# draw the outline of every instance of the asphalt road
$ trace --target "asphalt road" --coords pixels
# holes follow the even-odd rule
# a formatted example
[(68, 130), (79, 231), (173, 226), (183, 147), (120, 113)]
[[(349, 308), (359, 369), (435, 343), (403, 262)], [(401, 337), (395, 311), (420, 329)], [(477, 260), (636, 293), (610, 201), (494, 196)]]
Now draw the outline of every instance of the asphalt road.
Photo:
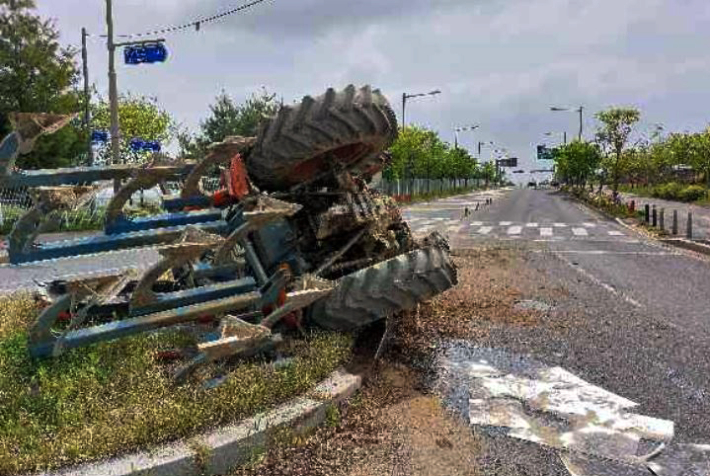
[[(513, 249), (519, 255), (520, 276), (527, 276), (525, 299), (540, 299), (555, 308), (547, 325), (528, 327), (504, 326), (491, 332), (485, 341), (469, 342), (471, 348), (484, 347), (532, 357), (545, 365), (563, 367), (589, 382), (638, 403), (640, 414), (673, 421), (675, 425), (674, 444), (710, 443), (710, 296), (706, 289), (710, 280), (710, 261), (706, 258), (661, 244), (600, 215), (553, 190), (529, 190), (515, 189), (499, 194), (490, 206), (483, 207), (462, 219), (462, 208), (480, 203), (481, 197), (476, 194), (444, 200), (424, 206), (409, 207), (404, 213), (416, 234), (424, 234), (436, 229), (448, 235), (454, 249), (490, 246)], [(504, 438), (489, 439), (481, 462), (481, 474), (525, 475), (568, 474), (554, 453), (535, 445)], [(551, 289), (564, 290), (553, 297), (548, 294)], [(673, 474), (710, 474), (706, 472), (668, 473)], [(588, 474), (628, 474), (606, 469), (612, 472)], [(465, 406), (458, 409), (467, 417)], [(523, 278), (509, 276), (512, 282)], [(565, 331), (556, 329), (563, 322)]]

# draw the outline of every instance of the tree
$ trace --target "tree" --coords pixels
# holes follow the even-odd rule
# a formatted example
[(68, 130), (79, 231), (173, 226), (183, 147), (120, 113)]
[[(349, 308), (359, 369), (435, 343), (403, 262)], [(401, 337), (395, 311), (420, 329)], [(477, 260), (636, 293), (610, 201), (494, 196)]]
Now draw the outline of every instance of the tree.
[(554, 148), (552, 154), (555, 165), (555, 172), (558, 179), (567, 183), (579, 186), (584, 186), (586, 182), (594, 173), (598, 169), (601, 159), (601, 154), (598, 146), (589, 142), (573, 141), (571, 143)]
[[(166, 111), (160, 108), (155, 98), (128, 94), (120, 96), (118, 101), (119, 117), (119, 129), (121, 134), (120, 147), (121, 162), (141, 162), (147, 159), (149, 152), (134, 152), (130, 146), (131, 140), (135, 138), (152, 141), (158, 141), (163, 148), (172, 140), (175, 130), (174, 121)], [(110, 129), (110, 107), (108, 101), (101, 99), (93, 112), (93, 119), (94, 127), (98, 129)], [(97, 153), (97, 162), (111, 163), (111, 148), (107, 146)]]
[(226, 136), (256, 136), (263, 116), (273, 116), (278, 112), (279, 106), (275, 99), (276, 94), (269, 94), (266, 90), (262, 90), (259, 95), (254, 94), (241, 105), (237, 105), (230, 96), (223, 92), (216, 97), (214, 105), (210, 105), (210, 117), (200, 123), (200, 134), (194, 137), (184, 130), (178, 134), (178, 139), (181, 149), (181, 154), (186, 157), (195, 158), (200, 158), (204, 156), (207, 146), (213, 143), (223, 141)]
[[(75, 85), (78, 78), (73, 58), (75, 53), (73, 49), (59, 47), (58, 33), (52, 21), (42, 19), (31, 12), (35, 7), (35, 0), (0, 0), (0, 137), (4, 136), (11, 130), (7, 116), (8, 112), (43, 112), (70, 113), (78, 110), (82, 99), (80, 94), (70, 88)], [(85, 149), (86, 137), (79, 120), (55, 134), (44, 136), (39, 140), (33, 153), (21, 157), (17, 164), (21, 167), (52, 167), (68, 165)]]
[(620, 176), (623, 165), (623, 151), (635, 124), (640, 120), (640, 113), (638, 109), (632, 108), (616, 108), (616, 107), (597, 113), (596, 117), (601, 123), (597, 133), (597, 138), (598, 142), (605, 146), (608, 152), (614, 153), (613, 158), (605, 160), (601, 163), (612, 179), (612, 189), (615, 196), (617, 195)]

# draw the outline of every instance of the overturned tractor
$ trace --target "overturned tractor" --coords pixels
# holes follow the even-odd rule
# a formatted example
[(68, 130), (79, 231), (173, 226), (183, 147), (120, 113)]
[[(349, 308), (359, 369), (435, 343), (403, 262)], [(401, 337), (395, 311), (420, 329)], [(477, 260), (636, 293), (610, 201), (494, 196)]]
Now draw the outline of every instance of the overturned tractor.
[[(19, 219), (8, 238), (8, 260), (14, 264), (73, 258), (93, 254), (148, 247), (158, 250), (160, 259), (141, 272), (128, 267), (44, 283), (42, 295), (45, 307), (29, 333), (31, 353), (38, 357), (60, 355), (64, 350), (215, 316), (221, 320), (221, 335), (198, 345), (199, 352), (179, 373), (185, 375), (198, 364), (228, 356), (251, 354), (275, 339), (275, 325), (313, 325), (333, 330), (355, 330), (444, 291), (457, 282), (445, 239), (435, 235), (420, 241), (414, 240), (395, 203), (367, 187), (368, 180), (386, 165), (384, 151), (397, 136), (396, 117), (380, 91), (350, 86), (339, 92), (331, 89), (317, 98), (306, 96), (299, 105), (282, 107), (277, 115), (264, 121), (256, 138), (230, 137), (210, 148), (208, 155), (198, 162), (156, 160), (145, 166), (116, 165), (49, 170), (16, 171), (13, 164), (19, 154), (30, 152), (37, 137), (65, 126), (70, 117), (44, 114), (12, 114), (14, 130), (0, 145), (0, 187), (27, 187), (33, 197), (33, 207)], [(125, 183), (107, 205), (104, 232), (98, 236), (46, 243), (35, 242), (39, 234), (50, 228), (62, 210), (86, 205), (99, 183), (115, 179)], [(162, 200), (163, 214), (130, 219), (125, 206), (137, 192), (164, 185), (167, 181), (181, 184), (180, 195), (165, 195)], [(208, 195), (201, 186), (203, 176), (220, 167), (222, 190)]]

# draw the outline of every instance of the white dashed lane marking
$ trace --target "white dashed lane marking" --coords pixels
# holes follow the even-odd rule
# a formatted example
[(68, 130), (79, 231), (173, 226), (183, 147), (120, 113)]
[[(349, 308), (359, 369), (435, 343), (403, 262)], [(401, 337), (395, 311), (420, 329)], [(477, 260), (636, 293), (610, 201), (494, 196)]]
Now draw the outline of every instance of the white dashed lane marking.
[(501, 221), (500, 223), (499, 221), (499, 226), (503, 227), (512, 225), (512, 222), (508, 221)]
[(621, 231), (609, 230), (608, 233), (611, 236), (624, 236), (624, 233), (620, 232)]
[(533, 227), (538, 227), (538, 223), (534, 222), (530, 222), (525, 225), (526, 227), (530, 227), (535, 228)]
[(587, 222), (583, 223), (583, 226), (588, 228), (592, 228), (596, 227), (596, 224)]
[(554, 223), (554, 225), (552, 226), (562, 228), (567, 227), (567, 224), (565, 223)]

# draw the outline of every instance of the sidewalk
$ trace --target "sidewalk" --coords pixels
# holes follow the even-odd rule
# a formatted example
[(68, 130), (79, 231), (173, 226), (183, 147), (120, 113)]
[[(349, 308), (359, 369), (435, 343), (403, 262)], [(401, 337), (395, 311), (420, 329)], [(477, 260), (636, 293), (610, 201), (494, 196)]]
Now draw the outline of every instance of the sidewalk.
[(660, 216), (660, 209), (665, 209), (665, 225), (666, 229), (670, 230), (672, 223), (673, 210), (677, 210), (678, 214), (678, 228), (679, 234), (684, 236), (686, 232), (686, 227), (688, 212), (692, 213), (693, 223), (693, 237), (706, 239), (710, 238), (710, 208), (687, 203), (667, 200), (651, 197), (644, 197), (626, 192), (618, 192), (625, 203), (633, 199), (636, 204), (636, 209), (641, 210), (648, 203), (651, 207), (655, 205)]

